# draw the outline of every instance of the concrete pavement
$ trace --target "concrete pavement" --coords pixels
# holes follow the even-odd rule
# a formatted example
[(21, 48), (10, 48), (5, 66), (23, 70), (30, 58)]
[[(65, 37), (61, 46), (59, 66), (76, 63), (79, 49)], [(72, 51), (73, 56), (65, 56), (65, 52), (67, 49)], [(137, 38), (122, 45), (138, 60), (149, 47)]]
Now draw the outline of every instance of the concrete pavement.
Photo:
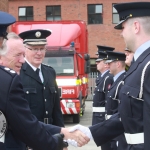
[[(85, 126), (87, 127), (91, 125), (92, 121), (92, 101), (86, 101), (86, 106), (84, 115), (81, 117), (80, 124)], [(95, 141), (90, 141), (88, 144), (82, 147), (78, 148), (71, 146), (68, 147), (68, 150), (101, 150), (101, 148), (96, 146), (97, 145), (93, 142)], [(65, 123), (65, 127), (70, 127), (77, 124), (72, 123), (72, 117), (70, 116), (65, 116), (64, 119)]]

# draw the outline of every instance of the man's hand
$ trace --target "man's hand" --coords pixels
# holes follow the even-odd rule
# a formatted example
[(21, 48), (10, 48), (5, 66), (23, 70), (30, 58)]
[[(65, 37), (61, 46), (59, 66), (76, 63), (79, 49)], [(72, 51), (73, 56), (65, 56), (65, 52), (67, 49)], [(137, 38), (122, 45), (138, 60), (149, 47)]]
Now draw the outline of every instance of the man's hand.
[(54, 137), (57, 138), (58, 142), (57, 146), (57, 150), (64, 150), (68, 147), (68, 143), (63, 141), (64, 135), (62, 134), (55, 134)]
[(65, 137), (64, 138), (68, 143), (74, 146), (82, 147), (83, 145), (87, 144), (90, 140), (85, 134), (80, 131), (75, 129), (75, 130), (70, 132), (69, 129), (70, 128), (62, 128), (61, 131), (61, 133), (63, 133)]
[(91, 132), (89, 128), (81, 125), (79, 124), (77, 125), (76, 125), (70, 128), (69, 131), (69, 132), (73, 132), (77, 130), (79, 130), (83, 133), (91, 140), (93, 140), (93, 138)]

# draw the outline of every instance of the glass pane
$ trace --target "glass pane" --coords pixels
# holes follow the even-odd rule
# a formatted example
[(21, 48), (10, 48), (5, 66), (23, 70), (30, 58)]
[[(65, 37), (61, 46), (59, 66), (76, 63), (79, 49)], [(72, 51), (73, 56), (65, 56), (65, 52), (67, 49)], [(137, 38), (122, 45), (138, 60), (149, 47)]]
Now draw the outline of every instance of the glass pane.
[(33, 17), (31, 16), (32, 17), (27, 17), (28, 22), (29, 21), (33, 21)]
[(55, 6), (54, 9), (54, 14), (57, 15), (61, 15), (61, 7), (59, 6)]
[(49, 21), (53, 21), (53, 17), (52, 16), (48, 16), (47, 19)]
[(45, 57), (43, 61), (43, 63), (47, 64), (51, 66), (55, 69), (56, 73), (58, 76), (61, 75), (72, 75), (74, 72), (74, 64), (73, 57)]
[(26, 10), (26, 15), (29, 16), (33, 16), (33, 7), (27, 7)]
[(53, 14), (53, 10), (51, 6), (47, 6), (49, 7), (46, 7), (46, 13), (48, 16)]
[(101, 14), (95, 14), (93, 15), (89, 15), (88, 19), (89, 17), (88, 24), (102, 24), (103, 23), (103, 19)]
[(102, 13), (102, 5), (96, 5), (95, 13)]
[(26, 14), (26, 8), (19, 8), (19, 16), (25, 16)]
[(26, 17), (19, 17), (19, 19), (18, 17), (19, 21), (26, 21)]
[(113, 6), (113, 13), (117, 13), (117, 11)]
[(61, 16), (54, 16), (54, 20), (61, 20)]
[(95, 12), (95, 5), (88, 5), (88, 14), (94, 14)]
[(118, 22), (119, 24), (119, 15), (117, 14), (113, 14), (113, 23), (117, 24)]

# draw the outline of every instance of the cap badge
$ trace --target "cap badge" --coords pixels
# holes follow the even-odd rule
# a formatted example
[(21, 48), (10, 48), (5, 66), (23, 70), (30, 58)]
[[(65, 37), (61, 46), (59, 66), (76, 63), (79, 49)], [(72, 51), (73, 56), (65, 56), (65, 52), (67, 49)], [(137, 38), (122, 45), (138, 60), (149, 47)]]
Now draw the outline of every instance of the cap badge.
[(131, 17), (132, 17), (132, 14), (128, 15)]
[(35, 34), (35, 35), (38, 39), (41, 35), (41, 32), (37, 31)]

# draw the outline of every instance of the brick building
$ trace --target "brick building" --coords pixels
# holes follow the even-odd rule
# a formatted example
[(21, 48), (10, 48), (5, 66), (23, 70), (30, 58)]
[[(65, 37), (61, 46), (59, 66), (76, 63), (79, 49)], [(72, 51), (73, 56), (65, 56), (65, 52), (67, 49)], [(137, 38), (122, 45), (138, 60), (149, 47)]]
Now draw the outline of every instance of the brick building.
[(143, 1), (150, 1), (150, 0), (8, 0), (9, 2), (9, 13), (16, 17), (17, 20), (32, 20), (36, 21), (51, 20), (83, 20), (87, 23), (88, 35), (89, 33), (88, 39), (88, 43), (89, 53), (91, 57), (91, 63), (93, 64), (95, 63), (94, 58), (96, 58), (95, 52), (96, 54), (97, 49), (96, 45), (105, 45), (115, 47), (116, 52), (117, 51), (124, 51), (125, 45), (123, 39), (120, 35), (120, 31), (114, 29), (115, 24), (118, 22), (118, 15), (113, 7), (113, 4), (122, 2)]

